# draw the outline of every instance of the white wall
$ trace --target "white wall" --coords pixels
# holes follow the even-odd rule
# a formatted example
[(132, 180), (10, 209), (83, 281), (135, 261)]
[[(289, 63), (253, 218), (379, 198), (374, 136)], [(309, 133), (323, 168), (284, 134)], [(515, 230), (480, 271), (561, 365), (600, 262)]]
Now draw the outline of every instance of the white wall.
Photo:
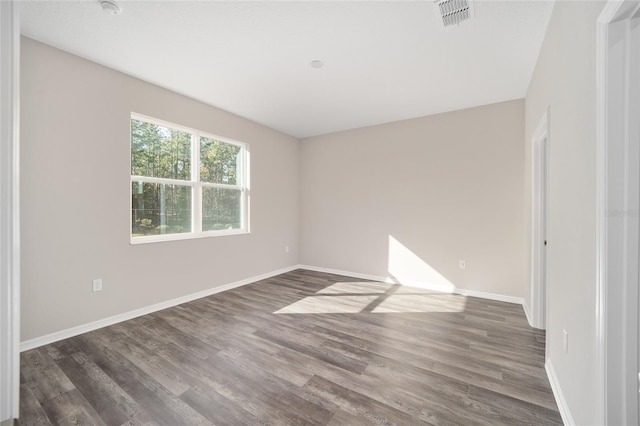
[[(525, 287), (525, 271), (523, 222), (524, 101), (516, 100), (491, 105), (304, 139), (301, 148), (301, 260), (303, 264), (386, 277), (394, 277), (405, 283), (433, 284), (446, 290), (446, 286), (523, 298)], [(458, 260), (466, 260), (466, 270), (459, 269)]]
[[(546, 110), (550, 107), (548, 262), (548, 280), (549, 314), (547, 326), (548, 343), (547, 356), (556, 374), (560, 390), (566, 399), (567, 407), (576, 424), (593, 424), (596, 418), (596, 311), (596, 188), (595, 184), (596, 168), (596, 20), (603, 6), (603, 2), (579, 1), (566, 2), (558, 1), (555, 6), (548, 29), (526, 98), (526, 184), (529, 202), (530, 190), (531, 135)], [(569, 333), (569, 349), (567, 354), (563, 349), (563, 329)]]
[[(153, 304), (290, 266), (298, 263), (298, 166), (299, 144), (296, 139), (233, 115), (23, 37), (21, 82), (22, 148), (22, 337), (23, 341)], [(130, 219), (129, 120), (132, 111), (249, 143), (251, 150), (251, 234), (245, 235), (134, 245), (129, 244)], [(91, 293), (92, 278), (103, 278), (104, 291)], [(287, 244), (292, 249), (288, 255), (283, 249)]]

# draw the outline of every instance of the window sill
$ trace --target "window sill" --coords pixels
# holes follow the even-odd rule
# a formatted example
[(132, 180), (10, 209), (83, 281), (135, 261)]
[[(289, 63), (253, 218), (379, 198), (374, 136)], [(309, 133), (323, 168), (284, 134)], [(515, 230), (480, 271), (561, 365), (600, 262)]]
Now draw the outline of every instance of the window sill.
[(174, 234), (156, 235), (148, 236), (130, 237), (130, 244), (133, 245), (182, 240), (196, 239), (237, 235), (249, 234), (250, 231), (243, 229), (235, 229), (231, 230), (209, 231), (198, 233), (188, 233)]

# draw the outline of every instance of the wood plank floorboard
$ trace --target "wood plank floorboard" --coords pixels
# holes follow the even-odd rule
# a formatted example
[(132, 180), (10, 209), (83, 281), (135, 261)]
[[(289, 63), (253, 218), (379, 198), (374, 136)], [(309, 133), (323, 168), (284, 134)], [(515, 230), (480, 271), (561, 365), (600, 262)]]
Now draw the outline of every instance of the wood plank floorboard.
[(436, 292), (304, 270), (297, 270), (22, 353), (20, 425), (326, 425), (562, 425), (562, 421), (544, 370), (544, 331), (530, 328), (520, 305)]

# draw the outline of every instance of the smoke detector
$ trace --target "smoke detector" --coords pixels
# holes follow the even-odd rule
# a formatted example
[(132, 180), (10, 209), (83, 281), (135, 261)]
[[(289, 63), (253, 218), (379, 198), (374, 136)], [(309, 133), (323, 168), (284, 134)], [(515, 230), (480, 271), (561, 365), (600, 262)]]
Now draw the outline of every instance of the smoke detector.
[(115, 0), (99, 0), (99, 3), (105, 13), (111, 16), (119, 15), (122, 11), (122, 8), (117, 4)]
[(473, 5), (471, 0), (436, 0), (435, 4), (442, 18), (442, 21), (445, 27), (452, 25), (457, 25), (464, 21), (471, 19), (473, 16)]

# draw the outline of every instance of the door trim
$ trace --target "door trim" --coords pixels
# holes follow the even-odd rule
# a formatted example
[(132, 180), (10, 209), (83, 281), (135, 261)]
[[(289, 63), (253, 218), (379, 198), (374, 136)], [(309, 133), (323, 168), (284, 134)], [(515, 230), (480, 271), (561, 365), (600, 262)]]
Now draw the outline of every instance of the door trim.
[(547, 315), (546, 266), (542, 269), (546, 259), (546, 248), (541, 243), (546, 237), (548, 214), (548, 196), (547, 192), (549, 163), (548, 158), (550, 134), (549, 129), (549, 117), (550, 113), (548, 108), (532, 135), (532, 220), (531, 261), (532, 268), (531, 275), (531, 325), (536, 328), (545, 329), (547, 322)]
[(0, 338), (0, 422), (19, 417), (19, 360), (20, 279), (19, 170), (19, 67), (20, 44), (18, 6), (18, 1), (0, 1), (0, 195), (3, 201), (0, 205)]
[[(639, 3), (633, 0), (610, 0), (604, 7), (596, 22), (597, 52), (596, 62), (597, 70), (596, 85), (597, 89), (596, 198), (596, 321), (597, 369), (596, 373), (597, 405), (597, 424), (629, 424), (638, 422), (638, 385), (637, 372), (638, 350), (638, 241), (628, 237), (629, 231), (638, 235), (637, 220), (638, 193), (640, 184), (637, 173), (640, 162), (640, 157), (628, 154), (630, 149), (637, 154), (638, 145), (629, 134), (631, 113), (630, 105), (638, 105), (640, 99), (630, 98), (628, 94), (632, 92), (628, 68), (633, 52), (629, 49), (630, 31), (619, 30), (638, 11)], [(614, 30), (621, 43), (613, 44), (610, 36)], [(636, 67), (640, 59), (640, 52), (635, 52)], [(620, 78), (621, 71), (628, 78)], [(635, 365), (631, 371), (630, 363)]]

